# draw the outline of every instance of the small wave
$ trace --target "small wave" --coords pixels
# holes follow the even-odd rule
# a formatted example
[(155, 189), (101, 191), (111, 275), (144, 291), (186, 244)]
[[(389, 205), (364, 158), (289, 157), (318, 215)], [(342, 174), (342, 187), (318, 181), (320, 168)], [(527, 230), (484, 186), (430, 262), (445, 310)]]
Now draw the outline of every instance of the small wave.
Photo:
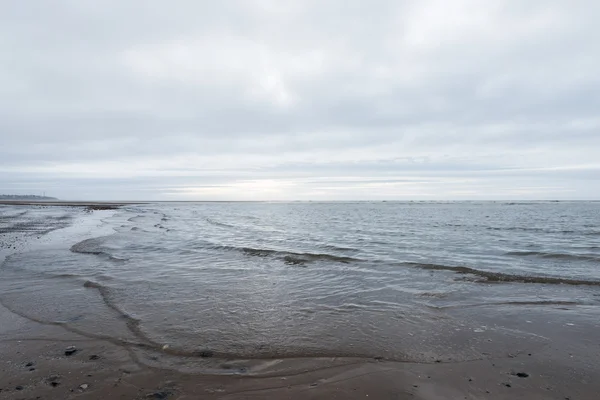
[(469, 304), (461, 304), (442, 306), (438, 306), (428, 305), (428, 307), (440, 310), (447, 309), (459, 308), (461, 309), (466, 308), (477, 307), (500, 306), (504, 305), (513, 306), (534, 306), (538, 305), (542, 306), (573, 306), (582, 305), (585, 303), (572, 301), (550, 300), (541, 300), (537, 301), (533, 300), (531, 301), (516, 301), (494, 302), (489, 302)]
[(344, 252), (358, 252), (359, 250), (355, 248), (338, 246), (336, 245), (327, 244), (320, 246), (323, 247), (325, 249), (330, 250)]
[(600, 256), (593, 255), (587, 254), (579, 254), (557, 253), (542, 252), (532, 251), (513, 251), (505, 254), (505, 255), (514, 256), (530, 257), (533, 256), (548, 259), (566, 260), (581, 261), (600, 261)]
[(105, 237), (101, 237), (99, 238), (93, 238), (84, 240), (73, 245), (70, 249), (73, 252), (77, 253), (90, 254), (94, 254), (99, 255), (104, 253), (100, 245), (104, 242)]
[(405, 265), (426, 270), (443, 270), (452, 271), (459, 274), (467, 274), (480, 277), (485, 282), (505, 282), (528, 283), (553, 284), (583, 285), (600, 286), (600, 281), (585, 280), (566, 278), (539, 276), (522, 275), (502, 273), (487, 271), (461, 266), (451, 266), (432, 264), (406, 263)]
[(326, 261), (344, 263), (359, 262), (363, 260), (355, 258), (322, 253), (300, 253), (267, 249), (260, 249), (248, 247), (222, 246), (216, 246), (215, 248), (231, 251), (238, 251), (250, 256), (261, 257), (270, 257), (282, 259), (286, 263), (292, 265), (300, 265), (313, 262), (322, 261)]
[(64, 273), (60, 273), (62, 274), (56, 274), (52, 275), (52, 278), (59, 279), (67, 278), (68, 279), (75, 279), (80, 278), (80, 275), (74, 274)]
[(144, 334), (140, 327), (141, 320), (131, 315), (123, 310), (113, 301), (109, 288), (96, 282), (90, 281), (89, 280), (84, 282), (83, 287), (96, 289), (99, 293), (101, 298), (105, 305), (111, 309), (124, 319), (129, 330), (140, 340), (150, 346), (156, 348), (160, 348), (159, 344), (150, 339), (149, 337)]
[(0, 215), (0, 221), (5, 220), (15, 219), (19, 217), (21, 217), (28, 213), (28, 211), (21, 211), (23, 212), (18, 212), (14, 214), (2, 215)]
[(205, 219), (209, 224), (220, 227), (229, 228), (235, 228), (235, 226), (225, 223), (213, 220), (213, 219), (207, 217)]
[(109, 259), (114, 261), (123, 262), (128, 261), (128, 259), (117, 257), (109, 253), (107, 249), (102, 246), (106, 237), (101, 237), (97, 238), (93, 238), (84, 240), (75, 244), (69, 250), (75, 253), (86, 254), (91, 254), (105, 257)]
[(550, 229), (534, 227), (499, 227), (489, 226), (484, 229), (495, 231), (509, 231), (528, 232), (532, 232), (548, 234), (563, 234), (567, 235), (572, 234), (581, 234), (586, 235), (586, 233), (581, 231), (564, 229), (565, 230), (555, 229)]

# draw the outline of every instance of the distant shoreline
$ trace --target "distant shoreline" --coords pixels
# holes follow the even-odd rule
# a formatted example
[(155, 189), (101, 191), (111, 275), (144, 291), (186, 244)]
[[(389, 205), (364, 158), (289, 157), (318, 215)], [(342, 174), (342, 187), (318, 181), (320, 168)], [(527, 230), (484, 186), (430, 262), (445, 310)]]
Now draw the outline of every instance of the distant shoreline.
[(53, 201), (42, 201), (20, 200), (0, 200), (0, 205), (19, 205), (54, 206), (86, 207), (86, 208), (95, 210), (116, 209), (122, 206), (134, 204), (145, 204), (142, 202), (96, 202), (74, 201), (61, 201), (57, 200)]

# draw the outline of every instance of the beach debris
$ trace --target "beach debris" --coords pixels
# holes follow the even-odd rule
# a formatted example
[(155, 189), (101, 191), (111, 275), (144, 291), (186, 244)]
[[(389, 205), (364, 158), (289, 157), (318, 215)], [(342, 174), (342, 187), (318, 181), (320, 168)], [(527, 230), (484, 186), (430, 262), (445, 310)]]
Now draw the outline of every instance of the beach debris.
[(158, 400), (167, 399), (172, 393), (168, 391), (156, 391), (158, 392), (151, 393), (146, 395), (146, 398), (151, 399), (156, 399)]
[(512, 373), (510, 374), (521, 378), (525, 378), (529, 377), (529, 374), (524, 372), (520, 372), (516, 373)]
[(20, 391), (24, 389), (23, 386), (19, 386), (21, 385), (17, 386), (16, 385), (15, 390)]
[(100, 356), (96, 355), (91, 355), (89, 358), (89, 360), (96, 360), (100, 359)]
[(29, 367), (31, 367), (35, 364), (33, 362), (29, 362), (24, 366)]
[(166, 344), (162, 346), (162, 350), (166, 350), (170, 347), (168, 346), (170, 345)]
[(503, 385), (509, 388), (512, 387), (510, 383), (503, 383)]
[(84, 383), (85, 384), (81, 384), (78, 388), (80, 391), (84, 391), (88, 389), (89, 385)]
[(76, 353), (79, 350), (74, 346), (70, 346), (65, 349), (65, 354), (66, 356), (70, 356)]
[(51, 385), (53, 387), (58, 387), (60, 384), (59, 379), (60, 381), (60, 376), (56, 375), (49, 376), (46, 380), (50, 386)]
[(197, 352), (196, 355), (201, 357), (202, 358), (210, 358), (214, 356), (214, 352), (211, 350), (205, 349)]

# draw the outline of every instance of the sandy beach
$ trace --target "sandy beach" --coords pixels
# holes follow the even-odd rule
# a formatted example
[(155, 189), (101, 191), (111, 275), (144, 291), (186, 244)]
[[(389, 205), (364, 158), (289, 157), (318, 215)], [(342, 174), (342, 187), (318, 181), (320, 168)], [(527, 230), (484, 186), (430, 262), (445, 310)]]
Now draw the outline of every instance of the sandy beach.
[[(76, 334), (56, 325), (45, 325), (27, 320), (0, 306), (0, 397), (4, 399), (240, 399), (422, 399), (595, 399), (600, 390), (596, 360), (586, 353), (583, 344), (598, 337), (592, 332), (579, 343), (559, 343), (535, 353), (526, 353), (526, 348), (502, 358), (465, 362), (447, 360), (431, 363), (403, 363), (360, 359), (343, 361), (343, 366), (326, 367), (336, 360), (288, 360), (289, 364), (302, 363), (307, 370), (289, 375), (283, 372), (270, 376), (215, 376), (199, 374), (187, 374), (141, 363), (129, 349), (107, 341), (99, 340)], [(73, 354), (66, 355), (72, 346), (76, 347)]]

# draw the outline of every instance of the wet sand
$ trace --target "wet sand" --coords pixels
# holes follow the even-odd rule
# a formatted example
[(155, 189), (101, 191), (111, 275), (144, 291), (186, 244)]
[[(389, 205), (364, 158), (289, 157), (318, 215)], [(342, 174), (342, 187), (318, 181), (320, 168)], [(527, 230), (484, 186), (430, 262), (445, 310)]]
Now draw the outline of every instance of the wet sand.
[[(516, 351), (500, 358), (461, 362), (441, 359), (431, 363), (404, 363), (370, 359), (348, 359), (338, 366), (329, 366), (336, 360), (286, 360), (290, 363), (303, 363), (305, 370), (290, 374), (283, 370), (276, 374), (223, 376), (219, 375), (188, 374), (141, 363), (130, 349), (105, 341), (82, 336), (57, 326), (40, 324), (21, 317), (0, 306), (0, 399), (107, 399), (357, 399), (361, 398), (392, 399), (596, 399), (600, 389), (596, 359), (581, 351), (594, 343), (595, 333), (580, 334), (577, 344), (564, 337), (565, 343), (557, 342), (529, 354), (527, 349), (519, 349), (519, 343), (494, 344), (512, 346)], [(66, 355), (66, 350), (73, 345), (77, 350), (74, 354)]]

